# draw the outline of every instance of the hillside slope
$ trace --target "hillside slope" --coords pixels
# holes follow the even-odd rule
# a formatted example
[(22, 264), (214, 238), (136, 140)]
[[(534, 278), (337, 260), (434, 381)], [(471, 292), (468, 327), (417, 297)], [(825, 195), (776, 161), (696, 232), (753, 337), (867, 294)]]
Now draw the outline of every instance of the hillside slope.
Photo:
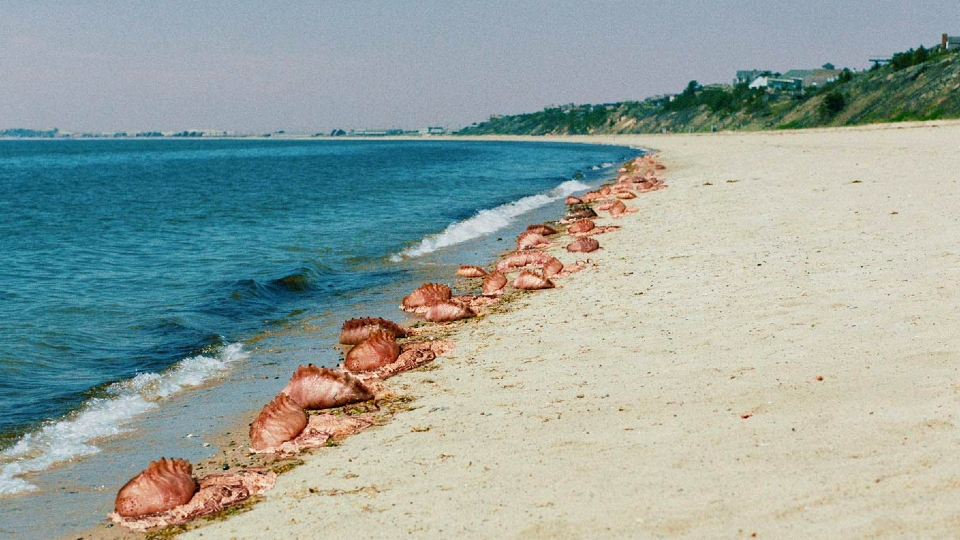
[(689, 89), (691, 100), (691, 106), (661, 105), (636, 101), (613, 104), (552, 107), (534, 113), (497, 117), (461, 130), (458, 134), (469, 135), (495, 134), (540, 135), (696, 132), (716, 130), (758, 130), (846, 125), (946, 118), (960, 118), (960, 54), (950, 53), (935, 56), (919, 64), (900, 69), (889, 66), (848, 77), (844, 82), (833, 83), (816, 92), (799, 95), (789, 92), (755, 91), (740, 87)]

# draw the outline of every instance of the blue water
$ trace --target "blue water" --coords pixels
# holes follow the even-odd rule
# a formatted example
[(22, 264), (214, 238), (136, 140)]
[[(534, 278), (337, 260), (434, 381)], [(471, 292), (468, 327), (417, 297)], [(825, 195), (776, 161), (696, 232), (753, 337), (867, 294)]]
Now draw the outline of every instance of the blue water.
[[(482, 264), (510, 245), (497, 240), (571, 194), (599, 182), (614, 164), (640, 153), (627, 148), (564, 144), (436, 141), (82, 140), (74, 141), (0, 141), (0, 411), (0, 497), (43, 488), (23, 477), (102, 450), (100, 440), (130, 430), (130, 420), (232, 370), (253, 375), (258, 353), (250, 339), (286, 328), (336, 328), (345, 318), (380, 314), (402, 319), (395, 308), (404, 291), (436, 276), (451, 276), (454, 263)], [(329, 331), (310, 338), (321, 341), (335, 335)], [(275, 347), (293, 346), (282, 339), (273, 338)]]

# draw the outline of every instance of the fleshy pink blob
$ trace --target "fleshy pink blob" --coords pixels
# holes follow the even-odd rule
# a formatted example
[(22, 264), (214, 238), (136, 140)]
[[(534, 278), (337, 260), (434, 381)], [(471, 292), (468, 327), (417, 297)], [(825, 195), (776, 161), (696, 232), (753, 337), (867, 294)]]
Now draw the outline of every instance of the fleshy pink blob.
[(352, 348), (346, 355), (344, 367), (350, 371), (356, 372), (373, 370), (395, 361), (400, 353), (400, 348), (393, 336), (382, 332), (376, 332), (366, 340)]
[(359, 319), (351, 319), (345, 322), (342, 327), (339, 340), (343, 344), (354, 345), (358, 344), (366, 339), (373, 333), (377, 331), (382, 331), (390, 333), (397, 337), (405, 337), (407, 334), (406, 329), (391, 321), (380, 318), (361, 318)]
[(572, 234), (579, 234), (588, 232), (595, 228), (595, 223), (590, 219), (583, 219), (575, 222), (568, 227), (568, 232)]
[(473, 317), (477, 315), (469, 307), (457, 302), (445, 301), (436, 304), (429, 309), (425, 315), (425, 319), (432, 322), (448, 322)]
[(531, 231), (525, 231), (518, 236), (517, 243), (517, 250), (524, 250), (550, 245), (550, 241), (544, 235)]
[(300, 365), (292, 376), (288, 384), (281, 392), (289, 396), (300, 405), (303, 409), (312, 410), (331, 408), (372, 399), (374, 396), (370, 389), (359, 380), (346, 372), (320, 367), (311, 364), (306, 366)]
[(506, 277), (498, 271), (495, 271), (487, 276), (484, 280), (482, 287), (483, 294), (488, 295), (492, 295), (502, 290), (507, 282)]
[(402, 304), (403, 308), (410, 309), (421, 307), (429, 307), (441, 301), (449, 300), (452, 295), (450, 287), (442, 284), (426, 283), (415, 290), (409, 295), (403, 299)]
[(514, 288), (525, 290), (538, 290), (552, 288), (556, 286), (552, 281), (537, 273), (524, 270), (520, 274), (514, 281), (513, 284)]
[(600, 247), (599, 242), (595, 239), (588, 237), (584, 237), (576, 240), (566, 246), (567, 251), (572, 252), (578, 252), (587, 253), (595, 251)]
[(256, 450), (260, 451), (278, 446), (282, 443), (293, 439), (303, 431), (308, 423), (307, 414), (300, 405), (286, 394), (281, 393), (263, 408), (261, 412), (251, 425), (250, 430), (251, 446)]
[(121, 517), (134, 517), (166, 511), (189, 502), (198, 489), (197, 483), (192, 476), (192, 465), (185, 460), (160, 458), (160, 460), (151, 462), (145, 470), (126, 483), (119, 491), (115, 500), (115, 510)]
[(474, 278), (483, 277), (488, 274), (486, 270), (480, 267), (476, 266), (465, 265), (461, 265), (455, 274), (460, 277)]
[(543, 235), (550, 235), (555, 234), (559, 231), (545, 224), (534, 224), (527, 227), (526, 231), (537, 233)]

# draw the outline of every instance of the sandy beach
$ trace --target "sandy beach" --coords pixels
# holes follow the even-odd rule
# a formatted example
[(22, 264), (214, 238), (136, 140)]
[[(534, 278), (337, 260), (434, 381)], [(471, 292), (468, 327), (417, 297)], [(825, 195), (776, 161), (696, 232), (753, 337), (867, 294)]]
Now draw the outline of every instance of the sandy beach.
[(585, 256), (563, 252), (561, 242), (549, 251), (566, 263), (589, 259), (586, 269), (559, 281), (560, 288), (524, 294), (508, 308), (462, 324), (451, 338), (457, 347), (426, 368), (389, 379), (391, 389), (415, 399), (389, 422), (304, 457), (304, 464), (280, 476), (277, 486), (248, 511), (182, 534), (183, 539), (363, 537), (393, 538), (952, 538), (960, 536), (960, 426), (960, 172), (960, 121), (845, 129), (733, 134), (589, 137), (577, 141), (639, 145), (658, 150), (670, 188), (626, 201), (640, 212), (597, 222), (623, 228), (597, 237), (603, 249)]

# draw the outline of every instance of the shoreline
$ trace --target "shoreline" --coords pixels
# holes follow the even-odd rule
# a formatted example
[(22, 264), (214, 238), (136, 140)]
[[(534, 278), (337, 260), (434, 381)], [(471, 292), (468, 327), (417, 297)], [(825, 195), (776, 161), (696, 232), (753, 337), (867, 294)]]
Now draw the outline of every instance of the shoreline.
[[(272, 465), (271, 460), (260, 456), (251, 455), (246, 451), (250, 443), (247, 431), (250, 421), (257, 415), (264, 404), (250, 402), (246, 413), (239, 415), (229, 427), (219, 426), (215, 435), (188, 435), (188, 437), (198, 437), (198, 443), (217, 451), (211, 457), (200, 460), (192, 460), (194, 465), (194, 476), (198, 478), (210, 473), (218, 473), (223, 464), (229, 465), (231, 471), (246, 467), (254, 466)], [(73, 538), (80, 536), (87, 538), (142, 538), (141, 534), (125, 530), (110, 523), (102, 523), (94, 527), (62, 536), (60, 538)], [(461, 279), (453, 275), (454, 266), (440, 281), (452, 284), (455, 294), (462, 294), (469, 289), (477, 289), (479, 282)], [(509, 230), (520, 226), (524, 219), (542, 219), (547, 215), (557, 217), (549, 207), (538, 207), (528, 211), (532, 217), (521, 218), (493, 236), (512, 234)], [(505, 237), (506, 243), (484, 241), (481, 247), (499, 246), (497, 250), (487, 252), (487, 249), (466, 248), (467, 253), (474, 253), (470, 257), (483, 253), (480, 258), (495, 261), (501, 246), (513, 244), (513, 239)], [(606, 165), (600, 168), (598, 160), (596, 166), (592, 167), (584, 182), (599, 185), (600, 179), (608, 181), (613, 169), (608, 171)], [(396, 320), (408, 319), (409, 315), (399, 311), (389, 314), (372, 314), (390, 317)], [(252, 341), (242, 343), (250, 354), (256, 354), (256, 347), (252, 345)], [(345, 318), (367, 315), (372, 315), (364, 312), (349, 312)], [(442, 334), (450, 331), (448, 327), (442, 327), (431, 333)], [(289, 469), (290, 463), (279, 462), (279, 467), (284, 470)], [(548, 206), (562, 206), (562, 198), (555, 202), (548, 203)], [(220, 384), (213, 382), (204, 386), (212, 390)], [(460, 262), (479, 263), (483, 261), (464, 260)], [(520, 200), (535, 197), (543, 197), (540, 193)], [(437, 274), (437, 270), (431, 270), (430, 274)], [(623, 152), (629, 154), (630, 151), (624, 148)], [(294, 461), (298, 460), (301, 456), (295, 456)], [(399, 303), (400, 295), (395, 300)], [(408, 321), (415, 323), (418, 319)], [(449, 259), (449, 255), (442, 258)]]
[(185, 534), (186, 539), (308, 535), (321, 527), (330, 535), (377, 531), (387, 536), (504, 538), (653, 537), (923, 537), (956, 535), (960, 507), (952, 493), (960, 472), (950, 458), (955, 449), (960, 339), (953, 330), (959, 321), (960, 251), (953, 236), (960, 207), (960, 182), (949, 167), (960, 159), (958, 121), (792, 132), (563, 139), (586, 142), (634, 140), (659, 149), (671, 189), (634, 200), (640, 212), (615, 222), (624, 229), (598, 238), (605, 249), (591, 258), (597, 264), (565, 280), (560, 289), (524, 296), (510, 309), (461, 326), (455, 351), (434, 361), (437, 368), (403, 375), (393, 384), (417, 397), (412, 410), (308, 458), (250, 511)]

